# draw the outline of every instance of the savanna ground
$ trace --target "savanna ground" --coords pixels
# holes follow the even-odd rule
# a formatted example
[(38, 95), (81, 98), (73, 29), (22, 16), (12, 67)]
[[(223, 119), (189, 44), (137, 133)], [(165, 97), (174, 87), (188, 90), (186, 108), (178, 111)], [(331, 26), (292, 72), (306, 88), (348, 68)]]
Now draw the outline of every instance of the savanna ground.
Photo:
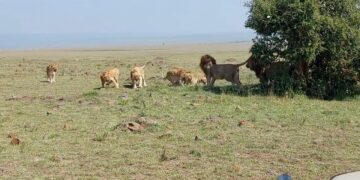
[[(302, 95), (297, 95), (292, 98), (260, 95), (256, 92), (258, 81), (253, 73), (244, 67), (239, 70), (243, 87), (239, 89), (224, 81), (217, 81), (214, 89), (209, 90), (201, 85), (192, 87), (170, 87), (162, 77), (171, 66), (183, 66), (200, 72), (198, 65), (201, 54), (209, 53), (217, 58), (219, 63), (233, 63), (246, 61), (250, 44), (242, 43), (224, 44), (172, 45), (127, 47), (100, 49), (88, 49), (0, 52), (0, 100), (0, 177), (5, 178), (56, 178), (61, 179), (80, 178), (133, 179), (273, 179), (286, 171), (295, 179), (327, 179), (338, 173), (359, 169), (360, 159), (360, 97), (343, 101), (326, 101), (310, 99)], [(147, 63), (145, 71), (148, 87), (138, 90), (129, 89), (129, 73), (134, 64), (141, 65)], [(110, 67), (118, 67), (120, 71), (120, 89), (109, 88), (97, 89), (100, 85), (99, 73)], [(46, 83), (45, 68), (50, 63), (59, 63), (60, 67), (55, 84)], [(138, 120), (152, 122), (140, 132), (132, 132), (125, 129), (124, 124)], [(14, 133), (22, 142), (18, 145), (11, 145), (8, 135)]]

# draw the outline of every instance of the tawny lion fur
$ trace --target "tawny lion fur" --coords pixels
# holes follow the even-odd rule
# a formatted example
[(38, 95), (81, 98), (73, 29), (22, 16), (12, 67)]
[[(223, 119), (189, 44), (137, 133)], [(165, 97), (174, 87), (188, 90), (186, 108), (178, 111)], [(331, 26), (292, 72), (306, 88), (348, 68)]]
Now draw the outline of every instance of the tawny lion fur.
[(170, 81), (172, 85), (194, 85), (200, 83), (206, 83), (205, 76), (201, 73), (195, 73), (189, 70), (182, 68), (178, 67), (174, 67), (168, 71), (166, 77), (164, 78)]
[(163, 78), (169, 80), (172, 85), (180, 85), (181, 83), (181, 74), (186, 71), (184, 68), (177, 67), (171, 68), (167, 73), (165, 78)]
[(118, 82), (119, 74), (119, 69), (115, 68), (111, 68), (113, 69), (110, 69), (101, 73), (100, 75), (101, 83), (103, 88), (104, 88), (106, 83), (106, 85), (110, 85), (112, 83), (114, 84), (116, 88), (119, 88), (119, 80)]
[(136, 89), (137, 87), (142, 88), (144, 85), (144, 87), (148, 85), (146, 84), (145, 80), (144, 69), (145, 65), (140, 67), (137, 66), (132, 69), (130, 73), (130, 77), (132, 82), (133, 89)]
[(47, 66), (46, 71), (49, 84), (50, 83), (56, 82), (55, 78), (56, 76), (56, 72), (58, 71), (59, 65), (57, 64), (51, 64)]
[(196, 73), (191, 71), (187, 71), (183, 73), (182, 73), (180, 77), (181, 82), (186, 85), (195, 85), (199, 83), (207, 84), (206, 83), (206, 79), (204, 75), (202, 74), (204, 73)]

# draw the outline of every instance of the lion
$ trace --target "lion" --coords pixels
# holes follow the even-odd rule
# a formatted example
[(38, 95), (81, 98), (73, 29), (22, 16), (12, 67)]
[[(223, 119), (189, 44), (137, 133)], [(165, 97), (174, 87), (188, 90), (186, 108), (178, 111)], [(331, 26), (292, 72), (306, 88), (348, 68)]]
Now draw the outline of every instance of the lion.
[(49, 84), (50, 83), (56, 82), (55, 78), (56, 76), (56, 72), (58, 71), (59, 65), (57, 64), (51, 64), (47, 66), (46, 71)]
[(224, 79), (232, 83), (232, 84), (241, 85), (240, 79), (239, 76), (239, 67), (246, 64), (247, 63), (246, 61), (242, 63), (238, 64), (217, 64), (215, 59), (211, 56), (209, 55), (205, 55), (201, 57), (200, 63), (200, 67), (206, 76), (207, 83), (205, 83), (209, 86), (213, 86), (214, 82), (218, 79)]
[(205, 76), (201, 73), (195, 73), (191, 71), (187, 71), (183, 72), (180, 76), (180, 80), (182, 84), (189, 85), (195, 85), (201, 83), (206, 84), (206, 80)]
[(134, 89), (138, 88), (137, 87), (137, 83), (139, 88), (140, 88), (147, 86), (147, 85), (145, 81), (144, 71), (145, 65), (140, 67), (137, 66), (132, 69), (130, 73), (130, 77), (132, 82), (133, 88)]
[(181, 73), (182, 74), (187, 71), (186, 69), (178, 67), (174, 67), (170, 69), (167, 73), (164, 79), (165, 79), (169, 80), (172, 85), (182, 85), (181, 77)]
[(255, 75), (259, 78), (261, 83), (267, 85), (269, 85), (271, 80), (276, 76), (281, 75), (287, 75), (291, 76), (295, 78), (307, 77), (308, 65), (305, 61), (300, 61), (293, 65), (288, 64), (290, 63), (282, 62), (274, 62), (270, 64), (266, 65), (263, 64), (257, 59), (252, 55), (251, 55), (246, 62), (247, 62), (246, 67), (255, 72)]
[(252, 55), (249, 58), (247, 61), (246, 67), (255, 72), (256, 77), (258, 77), (260, 81), (261, 84), (269, 85), (271, 80), (277, 75), (282, 74), (289, 74), (290, 68), (289, 64), (288, 64), (284, 62), (274, 62), (270, 64), (267, 65), (261, 64), (261, 62)]
[(209, 70), (211, 69), (209, 69), (211, 65), (216, 64), (216, 60), (211, 56), (207, 54), (205, 56), (204, 54), (201, 58), (200, 63), (199, 65), (201, 69), (205, 75), (207, 77), (209, 73)]
[(119, 69), (115, 68), (111, 68), (113, 69), (110, 69), (101, 73), (100, 76), (101, 81), (102, 85), (102, 88), (104, 88), (106, 83), (106, 85), (110, 85), (112, 83), (114, 84), (116, 88), (119, 88), (119, 84), (118, 80), (119, 74)]
[(206, 83), (205, 77), (204, 75), (199, 73), (195, 73), (189, 70), (179, 67), (173, 67), (168, 71), (166, 76), (167, 77), (163, 78), (169, 80), (172, 85), (182, 85), (180, 86), (189, 85), (195, 85), (199, 83)]

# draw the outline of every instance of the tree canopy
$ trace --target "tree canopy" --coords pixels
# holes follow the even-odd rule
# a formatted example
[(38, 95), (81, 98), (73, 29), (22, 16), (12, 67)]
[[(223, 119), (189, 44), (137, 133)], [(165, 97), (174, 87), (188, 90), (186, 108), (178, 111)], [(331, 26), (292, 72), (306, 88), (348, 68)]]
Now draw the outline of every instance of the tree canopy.
[(284, 61), (290, 64), (294, 64), (300, 61), (305, 61), (309, 67), (306, 80), (302, 80), (304, 89), (308, 95), (315, 97), (329, 99), (337, 97), (345, 97), (349, 95), (353, 95), (357, 90), (357, 81), (359, 81), (360, 67), (360, 0), (257, 0), (252, 0), (247, 4), (250, 8), (250, 13), (245, 26), (254, 29), (257, 33), (257, 37), (253, 39), (254, 43), (251, 49), (252, 54), (265, 64), (270, 64), (277, 61)]

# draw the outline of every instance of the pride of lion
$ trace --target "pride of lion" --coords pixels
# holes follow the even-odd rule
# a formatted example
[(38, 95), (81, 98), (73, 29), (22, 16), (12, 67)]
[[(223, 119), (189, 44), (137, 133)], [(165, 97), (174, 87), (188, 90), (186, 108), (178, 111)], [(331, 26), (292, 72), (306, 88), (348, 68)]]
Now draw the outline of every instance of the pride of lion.
[[(255, 75), (259, 78), (261, 83), (265, 84), (269, 84), (273, 76), (281, 71), (283, 73), (287, 73), (293, 77), (300, 76), (305, 76), (307, 66), (306, 63), (298, 63), (294, 65), (289, 65), (282, 62), (276, 62), (269, 65), (262, 65), (259, 60), (252, 55), (243, 63), (235, 64), (218, 64), (215, 59), (215, 58), (207, 54), (201, 57), (199, 66), (203, 73), (201, 73), (180, 67), (173, 67), (168, 70), (164, 79), (170, 81), (170, 85), (174, 86), (181, 85), (179, 86), (190, 85), (196, 85), (200, 83), (204, 84), (210, 87), (214, 85), (215, 81), (219, 79), (224, 79), (234, 85), (240, 86), (241, 84), (239, 74), (239, 67), (244, 65), (251, 70), (255, 72)], [(100, 73), (101, 87), (110, 86), (112, 83), (115, 88), (119, 88), (119, 78), (120, 72), (118, 68), (111, 68)], [(141, 66), (135, 66), (130, 71), (130, 76), (131, 84), (133, 89), (141, 88), (147, 86), (145, 79), (145, 65)], [(49, 83), (54, 83), (56, 74), (60, 65), (56, 64), (49, 64), (46, 69), (47, 78)]]

